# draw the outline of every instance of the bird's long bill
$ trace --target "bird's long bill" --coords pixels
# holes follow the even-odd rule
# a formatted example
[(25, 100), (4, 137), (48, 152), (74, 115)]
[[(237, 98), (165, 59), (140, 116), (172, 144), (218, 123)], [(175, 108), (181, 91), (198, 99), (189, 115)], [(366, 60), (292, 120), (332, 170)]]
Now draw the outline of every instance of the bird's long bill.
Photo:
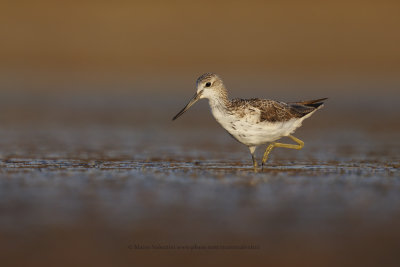
[(200, 92), (195, 94), (189, 102), (179, 113), (174, 116), (172, 120), (174, 120), (181, 116), (184, 113), (193, 105), (199, 100), (202, 92), (201, 90)]

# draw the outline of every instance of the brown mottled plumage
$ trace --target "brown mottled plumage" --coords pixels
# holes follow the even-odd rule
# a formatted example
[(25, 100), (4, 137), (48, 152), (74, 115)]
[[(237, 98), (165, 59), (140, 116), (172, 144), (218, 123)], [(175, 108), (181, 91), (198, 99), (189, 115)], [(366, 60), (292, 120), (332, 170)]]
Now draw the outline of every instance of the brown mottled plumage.
[(229, 101), (228, 108), (232, 110), (242, 117), (246, 115), (243, 113), (247, 110), (255, 110), (254, 108), (261, 110), (260, 118), (260, 122), (264, 121), (273, 122), (278, 122), (287, 121), (293, 118), (300, 118), (308, 114), (316, 109), (324, 103), (320, 101), (323, 101), (328, 98), (324, 98), (315, 100), (299, 102), (290, 103), (286, 103), (267, 99), (262, 99), (255, 98), (251, 99), (234, 99)]

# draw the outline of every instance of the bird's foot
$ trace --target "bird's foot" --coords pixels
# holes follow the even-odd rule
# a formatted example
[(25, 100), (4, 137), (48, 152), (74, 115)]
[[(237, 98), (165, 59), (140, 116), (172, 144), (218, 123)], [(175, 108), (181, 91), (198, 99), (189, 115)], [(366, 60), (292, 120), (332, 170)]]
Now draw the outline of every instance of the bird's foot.
[(257, 162), (254, 162), (253, 165), (253, 169), (256, 174), (258, 171), (258, 167)]
[(257, 166), (253, 166), (253, 170), (255, 174), (256, 173), (258, 172), (258, 167)]

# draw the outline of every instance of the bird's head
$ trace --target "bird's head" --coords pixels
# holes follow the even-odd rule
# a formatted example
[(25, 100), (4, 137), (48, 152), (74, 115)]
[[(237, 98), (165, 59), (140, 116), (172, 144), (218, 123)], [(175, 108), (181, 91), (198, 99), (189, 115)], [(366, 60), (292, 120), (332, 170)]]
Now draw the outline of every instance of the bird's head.
[(212, 99), (220, 97), (226, 97), (226, 90), (223, 83), (222, 79), (216, 74), (212, 73), (205, 73), (198, 78), (196, 82), (196, 93), (189, 102), (173, 119), (174, 120), (176, 119), (189, 109), (193, 105), (200, 99), (205, 98)]

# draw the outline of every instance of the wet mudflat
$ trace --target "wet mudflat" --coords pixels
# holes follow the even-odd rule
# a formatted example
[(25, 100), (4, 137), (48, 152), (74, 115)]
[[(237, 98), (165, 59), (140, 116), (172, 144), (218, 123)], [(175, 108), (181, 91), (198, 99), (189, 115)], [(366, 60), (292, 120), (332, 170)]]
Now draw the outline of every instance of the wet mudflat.
[[(295, 136), (305, 141), (305, 148), (299, 151), (283, 149), (275, 149), (265, 169), (257, 173), (252, 172), (251, 160), (247, 148), (233, 140), (213, 122), (209, 113), (203, 118), (200, 109), (172, 124), (170, 118), (177, 107), (167, 105), (165, 114), (157, 111), (148, 117), (150, 122), (137, 118), (137, 110), (112, 105), (108, 113), (96, 107), (88, 110), (60, 110), (44, 120), (41, 113), (12, 114), (10, 118), (2, 117), (3, 125), (0, 130), (0, 248), (3, 261), (19, 265), (23, 264), (69, 266), (75, 263), (101, 266), (194, 263), (201, 265), (211, 260), (218, 265), (225, 263), (243, 265), (303, 265), (307, 266), (378, 265), (395, 266), (399, 259), (400, 237), (400, 141), (396, 114), (386, 117), (386, 121), (358, 119), (354, 124), (352, 119), (327, 111), (308, 120)], [(28, 114), (32, 117), (28, 121), (22, 120)], [(261, 147), (258, 152), (259, 160), (262, 153)]]

